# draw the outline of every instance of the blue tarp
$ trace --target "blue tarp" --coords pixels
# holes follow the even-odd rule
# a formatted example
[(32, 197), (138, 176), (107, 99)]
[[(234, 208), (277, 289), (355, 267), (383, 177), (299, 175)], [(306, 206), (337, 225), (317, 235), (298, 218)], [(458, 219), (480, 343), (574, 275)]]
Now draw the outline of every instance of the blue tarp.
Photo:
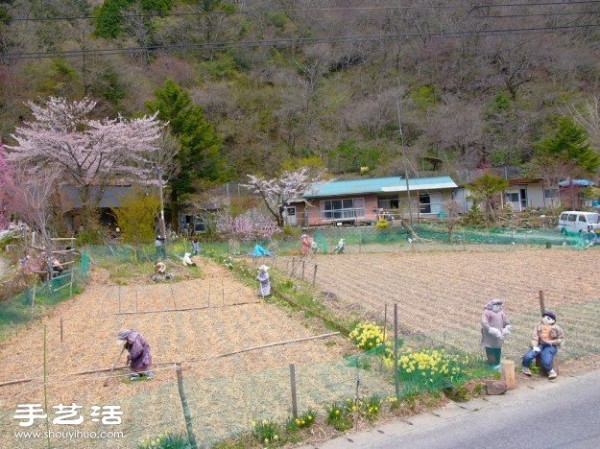
[(260, 245), (256, 244), (253, 251), (248, 254), (253, 257), (257, 257), (272, 256), (272, 253), (268, 250), (264, 248)]

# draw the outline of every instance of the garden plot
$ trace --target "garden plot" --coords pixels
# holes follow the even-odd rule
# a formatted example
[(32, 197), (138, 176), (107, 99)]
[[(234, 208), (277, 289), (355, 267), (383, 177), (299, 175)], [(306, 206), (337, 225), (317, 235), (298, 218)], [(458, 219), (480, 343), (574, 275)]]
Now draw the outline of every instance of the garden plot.
[[(20, 428), (12, 417), (18, 404), (44, 404), (44, 326), (46, 330), (46, 366), (48, 407), (73, 403), (84, 406), (83, 415), (91, 406), (119, 405), (123, 412), (123, 424), (112, 428), (87, 420), (79, 426), (50, 425), (53, 431), (78, 430), (82, 431), (117, 430), (125, 432), (125, 438), (99, 441), (61, 440), (53, 441), (53, 447), (134, 447), (141, 437), (156, 435), (165, 430), (182, 430), (184, 425), (176, 379), (175, 363), (181, 363), (195, 427), (203, 438), (215, 438), (249, 426), (249, 421), (259, 415), (286, 418), (289, 407), (289, 363), (297, 364), (299, 391), (312, 391), (298, 401), (314, 406), (319, 402), (353, 396), (356, 372), (339, 361), (350, 348), (349, 342), (339, 336), (244, 352), (229, 357), (211, 358), (215, 356), (272, 343), (305, 338), (329, 332), (325, 329), (310, 328), (281, 308), (260, 301), (253, 288), (238, 283), (227, 268), (202, 260), (204, 278), (169, 284), (119, 286), (115, 285), (90, 285), (83, 294), (55, 308), (50, 316), (5, 342), (0, 350), (0, 383), (18, 380), (34, 379), (26, 382), (0, 387), (0, 435), (12, 435), (14, 430), (44, 430), (45, 420), (38, 421), (30, 428)], [(139, 330), (148, 340), (152, 347), (156, 378), (148, 382), (128, 382), (127, 370), (116, 370), (107, 387), (102, 386), (109, 373), (93, 373), (88, 371), (110, 368), (119, 354), (116, 337), (119, 330), (130, 327)], [(364, 378), (363, 391), (381, 391), (390, 388), (377, 375)], [(8, 447), (46, 447), (45, 439), (14, 440)], [(118, 366), (124, 366), (124, 354)], [(332, 384), (337, 378), (341, 385)]]
[(479, 321), (485, 303), (492, 298), (504, 298), (506, 311), (513, 324), (513, 334), (508, 337), (504, 349), (505, 354), (516, 359), (523, 353), (529, 343), (531, 331), (539, 318), (539, 291), (543, 289), (547, 308), (557, 310), (559, 323), (565, 331), (567, 340), (562, 357), (576, 357), (600, 351), (600, 335), (590, 334), (594, 322), (600, 318), (600, 295), (597, 288), (597, 271), (593, 261), (597, 251), (578, 251), (563, 249), (523, 249), (511, 247), (505, 250), (446, 252), (433, 253), (423, 252), (407, 253), (327, 255), (318, 256), (317, 285), (320, 291), (334, 292), (338, 299), (333, 304), (336, 309), (348, 308), (383, 321), (384, 304), (388, 304), (388, 324), (393, 312), (393, 303), (398, 303), (400, 325), (405, 331), (421, 333), (437, 341), (469, 351), (479, 351), (480, 331)]

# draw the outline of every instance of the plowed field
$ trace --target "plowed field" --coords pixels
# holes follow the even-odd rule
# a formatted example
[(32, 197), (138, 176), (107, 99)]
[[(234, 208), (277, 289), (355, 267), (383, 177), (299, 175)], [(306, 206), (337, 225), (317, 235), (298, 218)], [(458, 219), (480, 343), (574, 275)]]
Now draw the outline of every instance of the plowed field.
[[(328, 383), (341, 379), (339, 390), (347, 383), (350, 397), (355, 383), (353, 370), (338, 362), (351, 347), (342, 337), (334, 337), (273, 347), (220, 358), (211, 357), (263, 345), (313, 336), (331, 331), (292, 315), (282, 308), (261, 302), (253, 288), (238, 283), (227, 268), (202, 259), (200, 263), (205, 278), (168, 284), (120, 286), (112, 285), (97, 274), (84, 293), (54, 309), (44, 321), (22, 331), (0, 347), (0, 382), (28, 379), (32, 381), (0, 387), (0, 432), (3, 448), (26, 448), (47, 447), (45, 438), (8, 438), (20, 430), (44, 430), (44, 419), (37, 419), (32, 427), (19, 427), (13, 416), (18, 404), (44, 404), (44, 363), (46, 368), (48, 411), (61, 404), (77, 404), (86, 421), (79, 425), (50, 425), (50, 431), (124, 431), (124, 437), (98, 440), (53, 438), (51, 447), (135, 447), (142, 437), (157, 435), (165, 430), (182, 431), (184, 427), (182, 408), (176, 380), (175, 362), (180, 362), (183, 368), (184, 386), (198, 437), (203, 441), (228, 434), (238, 429), (247, 429), (251, 420), (263, 416), (274, 416), (285, 420), (289, 406), (289, 364), (296, 364), (301, 406), (308, 407), (328, 398)], [(120, 351), (116, 337), (119, 329), (134, 328), (140, 331), (151, 344), (156, 376), (152, 381), (129, 382), (126, 369), (118, 369), (103, 387), (108, 372), (77, 374), (112, 367)], [(113, 426), (91, 421), (91, 406), (119, 405), (123, 412), (122, 425)], [(44, 325), (46, 329), (46, 356), (44, 361)], [(170, 309), (200, 308), (175, 312)], [(124, 366), (124, 354), (118, 366)], [(63, 333), (61, 342), (61, 319), (63, 324)]]
[(336, 293), (337, 299), (331, 305), (339, 309), (347, 308), (383, 320), (384, 303), (388, 304), (388, 324), (393, 302), (398, 304), (400, 325), (406, 331), (420, 333), (439, 341), (470, 351), (479, 351), (480, 329), (479, 321), (486, 302), (494, 298), (504, 298), (506, 311), (513, 324), (513, 334), (508, 337), (504, 349), (505, 355), (518, 359), (529, 343), (531, 330), (539, 318), (539, 290), (544, 292), (546, 307), (557, 311), (559, 324), (564, 328), (567, 340), (563, 353), (566, 358), (600, 352), (600, 334), (593, 331), (600, 315), (600, 294), (598, 290), (598, 250), (578, 251), (567, 249), (522, 249), (512, 247), (506, 250), (480, 251), (432, 252), (329, 255), (318, 256), (318, 271), (317, 282), (319, 290)]

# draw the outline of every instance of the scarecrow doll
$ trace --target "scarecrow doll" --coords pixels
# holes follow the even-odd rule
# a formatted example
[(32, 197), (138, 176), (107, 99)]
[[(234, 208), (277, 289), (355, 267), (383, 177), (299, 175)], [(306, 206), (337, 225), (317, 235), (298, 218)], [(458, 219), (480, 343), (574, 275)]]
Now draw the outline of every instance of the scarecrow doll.
[(141, 334), (135, 330), (131, 329), (127, 329), (125, 330), (121, 330), (118, 334), (118, 339), (125, 342), (124, 347), (129, 353), (127, 357), (127, 361), (132, 371), (130, 378), (130, 380), (138, 380), (142, 378), (152, 378), (153, 374), (150, 370), (152, 363), (152, 358), (149, 344)]
[(503, 301), (499, 299), (493, 299), (486, 304), (481, 319), (482, 344), (486, 349), (487, 362), (491, 369), (500, 370), (501, 349), (505, 338), (511, 331), (511, 325), (503, 309)]
[(548, 379), (555, 379), (558, 375), (553, 366), (553, 362), (559, 348), (564, 341), (564, 334), (562, 330), (556, 323), (556, 313), (549, 310), (543, 312), (541, 323), (535, 326), (532, 337), (531, 348), (524, 356), (522, 362), (522, 373), (528, 376), (532, 375), (530, 368), (530, 364), (536, 357), (540, 357), (541, 364), (548, 375)]
[(268, 271), (269, 267), (263, 264), (258, 268), (259, 272), (256, 278), (259, 282), (259, 296), (266, 297), (270, 295), (271, 288), (269, 276)]

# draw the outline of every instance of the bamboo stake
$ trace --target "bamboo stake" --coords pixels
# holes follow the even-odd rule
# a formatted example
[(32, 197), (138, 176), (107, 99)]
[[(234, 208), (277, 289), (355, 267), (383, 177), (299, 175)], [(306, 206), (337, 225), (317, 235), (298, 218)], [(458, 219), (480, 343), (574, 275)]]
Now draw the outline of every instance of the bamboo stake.
[(184, 418), (188, 437), (189, 444), (191, 449), (197, 449), (197, 444), (193, 430), (191, 415), (186, 396), (184, 390), (182, 368), (180, 363), (177, 363), (176, 367), (178, 390), (183, 411)]
[(36, 380), (36, 378), (28, 378), (24, 379), (9, 381), (1, 383), (0, 382), (0, 387), (6, 386), (13, 385), (17, 384), (30, 382)]
[(73, 282), (74, 274), (73, 276), (75, 266), (71, 267), (71, 271), (70, 286), (70, 299), (72, 299), (73, 295)]
[(315, 264), (314, 269), (312, 284), (313, 287), (315, 287), (316, 278), (318, 266), (319, 265)]
[(544, 294), (543, 290), (539, 290), (539, 299), (541, 315), (543, 316), (543, 315), (545, 311), (545, 301)]
[(255, 350), (260, 349), (290, 344), (307, 341), (326, 338), (340, 334), (340, 332), (334, 332), (316, 336), (278, 342), (268, 344), (244, 349), (240, 350), (217, 355), (201, 359), (205, 361), (238, 354)]
[(295, 370), (295, 366), (294, 364), (290, 364), (289, 366), (290, 374), (291, 393), (292, 399), (292, 413), (294, 418), (297, 418), (298, 414), (297, 405), (296, 380)]
[(169, 285), (174, 306), (177, 307), (176, 299), (174, 294), (173, 287), (172, 285)]
[(47, 385), (47, 361), (46, 357), (47, 351), (47, 328), (44, 324), (43, 345), (43, 384), (44, 402), (44, 406), (46, 417), (45, 421), (46, 425), (46, 429), (47, 445), (48, 449), (51, 449), (50, 440), (49, 427), (48, 408)]
[(398, 372), (398, 312), (398, 305), (396, 302), (394, 305), (394, 370), (395, 394), (397, 399), (400, 399), (399, 379)]
[[(179, 312), (197, 310), (202, 310), (212, 308), (218, 308), (219, 306), (214, 305), (212, 306), (190, 307), (188, 308), (172, 309), (154, 310), (134, 312), (122, 312), (114, 314), (116, 315), (125, 315), (148, 314), (158, 313), (173, 312)], [(259, 304), (259, 301), (253, 301), (251, 302), (245, 302), (229, 304), (222, 306), (225, 307), (229, 307), (243, 305)]]
[(33, 320), (34, 308), (36, 296), (36, 284), (34, 284), (33, 287), (32, 299), (31, 310), (31, 316)]

